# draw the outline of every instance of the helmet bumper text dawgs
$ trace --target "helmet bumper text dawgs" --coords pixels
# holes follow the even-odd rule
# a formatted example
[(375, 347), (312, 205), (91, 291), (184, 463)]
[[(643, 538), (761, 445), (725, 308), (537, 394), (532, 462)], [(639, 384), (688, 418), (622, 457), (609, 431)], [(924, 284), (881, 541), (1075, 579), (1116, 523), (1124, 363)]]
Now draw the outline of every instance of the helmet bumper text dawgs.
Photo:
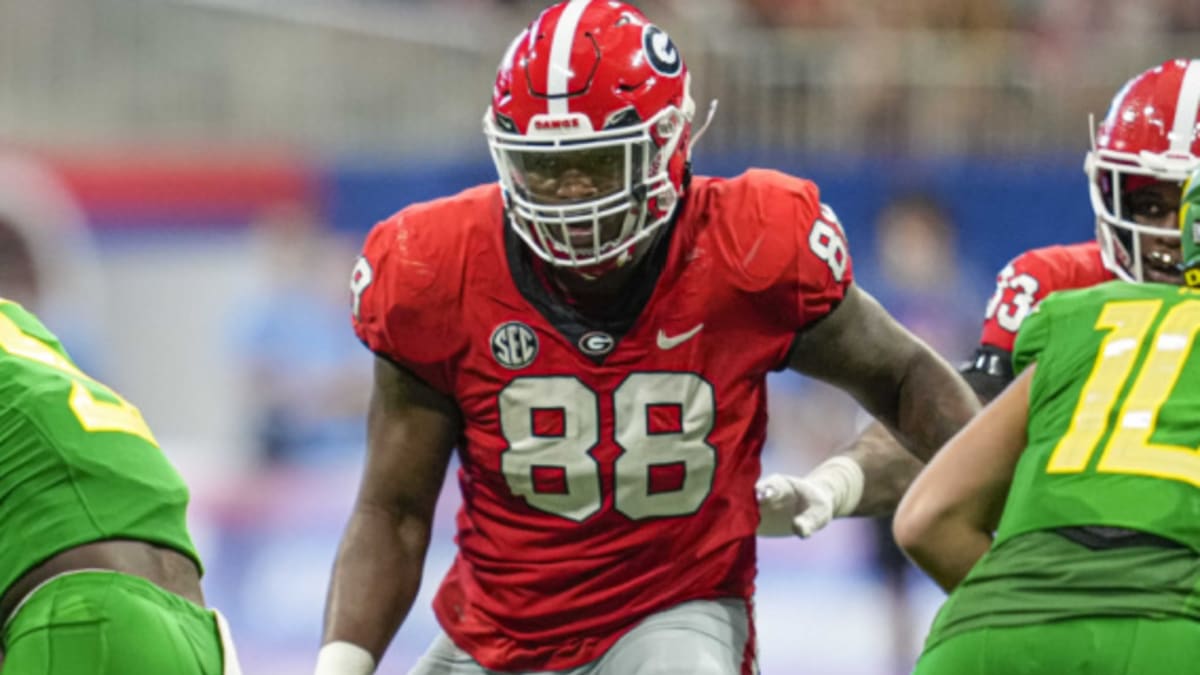
[[(548, 8), (511, 43), (499, 67), (491, 103), (482, 122), (504, 195), (511, 226), (538, 257), (554, 265), (587, 271), (622, 265), (631, 258), (633, 248), (668, 222), (684, 190), (689, 161), (694, 104), (689, 94), (689, 75), (680, 53), (668, 36), (631, 5), (605, 0), (570, 0)], [(590, 182), (584, 194), (558, 198), (537, 189), (581, 167)]]
[(1140, 235), (1152, 234), (1156, 237), (1176, 237), (1176, 228), (1145, 225), (1133, 220), (1124, 201), (1130, 189), (1130, 177), (1182, 183), (1192, 170), (1200, 166), (1200, 60), (1174, 59), (1134, 76), (1116, 95), (1105, 118), (1092, 135), (1092, 150), (1087, 155), (1084, 168), (1089, 178), (1091, 203), (1097, 219), (1096, 232), (1104, 263), (1119, 278), (1129, 281), (1144, 281), (1145, 263)]

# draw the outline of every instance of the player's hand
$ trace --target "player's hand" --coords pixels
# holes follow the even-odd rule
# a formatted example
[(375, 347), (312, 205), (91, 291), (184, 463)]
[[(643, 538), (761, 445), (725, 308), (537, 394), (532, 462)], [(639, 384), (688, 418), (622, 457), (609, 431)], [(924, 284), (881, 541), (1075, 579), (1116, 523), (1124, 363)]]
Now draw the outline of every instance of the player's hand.
[(806, 538), (822, 528), (832, 520), (834, 513), (834, 494), (826, 485), (804, 478), (782, 474), (772, 474), (756, 482), (756, 494), (759, 505), (761, 518), (757, 533), (761, 536), (777, 537), (784, 536), (798, 536)]
[(760, 536), (784, 536), (795, 535), (806, 538), (823, 528), (834, 518), (852, 514), (860, 502), (864, 488), (865, 478), (862, 467), (853, 459), (842, 454), (828, 459), (803, 478), (782, 474), (772, 474), (756, 482), (756, 495), (760, 510), (760, 523), (757, 532)]

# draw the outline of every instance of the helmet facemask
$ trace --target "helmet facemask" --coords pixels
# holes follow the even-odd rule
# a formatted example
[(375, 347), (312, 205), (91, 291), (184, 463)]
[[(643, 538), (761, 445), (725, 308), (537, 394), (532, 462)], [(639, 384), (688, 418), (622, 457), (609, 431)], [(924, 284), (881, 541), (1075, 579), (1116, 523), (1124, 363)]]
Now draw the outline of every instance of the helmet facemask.
[(1092, 150), (1085, 158), (1084, 168), (1089, 178), (1089, 193), (1096, 220), (1096, 236), (1105, 266), (1120, 279), (1136, 282), (1151, 281), (1178, 283), (1178, 228), (1164, 215), (1179, 208), (1175, 195), (1165, 200), (1160, 193), (1172, 189), (1155, 185), (1180, 185), (1197, 165), (1197, 157), (1189, 152), (1116, 150), (1106, 146), (1112, 143), (1107, 131), (1102, 130), (1099, 139), (1093, 127)]
[(1100, 127), (1091, 124), (1091, 149), (1083, 165), (1089, 178), (1089, 192), (1096, 219), (1097, 238), (1105, 266), (1121, 279), (1138, 282), (1147, 281), (1178, 283), (1179, 235), (1175, 223), (1170, 222), (1169, 214), (1178, 210), (1179, 187), (1200, 162), (1200, 60), (1172, 59), (1132, 77), (1116, 94)]
[(629, 251), (668, 221), (681, 195), (670, 172), (680, 170), (691, 120), (690, 111), (671, 106), (664, 109), (648, 121), (593, 132), (586, 115), (571, 116), (568, 134), (563, 132), (563, 122), (557, 121), (544, 133), (536, 133), (540, 121), (534, 117), (531, 133), (524, 135), (503, 130), (490, 109), (484, 118), (484, 126), (512, 225), (524, 241), (542, 259), (559, 267), (582, 268), (625, 258)]
[[(1096, 218), (1096, 234), (1104, 264), (1121, 279), (1134, 282), (1153, 281), (1176, 283), (1178, 231), (1165, 215), (1177, 209), (1174, 199), (1160, 199), (1155, 183), (1176, 184), (1178, 172), (1170, 171), (1156, 172), (1104, 158), (1105, 153), (1098, 153), (1097, 166), (1089, 166), (1091, 199)], [(1090, 163), (1097, 154), (1088, 157)], [(1161, 222), (1151, 222), (1157, 217)]]
[(596, 1), (569, 0), (548, 7), (513, 42), (502, 59), (483, 126), (497, 171), (510, 226), (541, 260), (593, 279), (644, 254), (672, 217), (686, 189), (694, 107), (689, 91), (690, 77), (682, 56), (670, 37), (633, 6), (616, 0)]

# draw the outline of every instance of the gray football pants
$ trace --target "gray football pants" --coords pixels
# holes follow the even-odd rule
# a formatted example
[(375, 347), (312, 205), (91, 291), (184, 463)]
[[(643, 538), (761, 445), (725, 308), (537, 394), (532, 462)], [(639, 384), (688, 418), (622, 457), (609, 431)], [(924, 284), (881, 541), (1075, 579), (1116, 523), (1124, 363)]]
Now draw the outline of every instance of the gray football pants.
[[(519, 675), (752, 675), (758, 672), (754, 654), (747, 655), (747, 645), (751, 632), (746, 603), (738, 598), (687, 602), (649, 616), (624, 635), (599, 659), (575, 668), (559, 671), (525, 671)], [(441, 633), (408, 675), (515, 675), (485, 668)]]

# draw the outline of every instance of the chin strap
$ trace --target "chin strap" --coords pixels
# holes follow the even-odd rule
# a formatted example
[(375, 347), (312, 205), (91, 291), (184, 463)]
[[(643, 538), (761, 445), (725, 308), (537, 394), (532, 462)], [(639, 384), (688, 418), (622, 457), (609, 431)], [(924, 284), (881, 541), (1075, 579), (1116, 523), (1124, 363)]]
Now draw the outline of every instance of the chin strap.
[(704, 122), (692, 137), (689, 143), (688, 150), (688, 156), (690, 157), (692, 149), (705, 132), (709, 127), (715, 115), (718, 105), (718, 99), (711, 100)]

